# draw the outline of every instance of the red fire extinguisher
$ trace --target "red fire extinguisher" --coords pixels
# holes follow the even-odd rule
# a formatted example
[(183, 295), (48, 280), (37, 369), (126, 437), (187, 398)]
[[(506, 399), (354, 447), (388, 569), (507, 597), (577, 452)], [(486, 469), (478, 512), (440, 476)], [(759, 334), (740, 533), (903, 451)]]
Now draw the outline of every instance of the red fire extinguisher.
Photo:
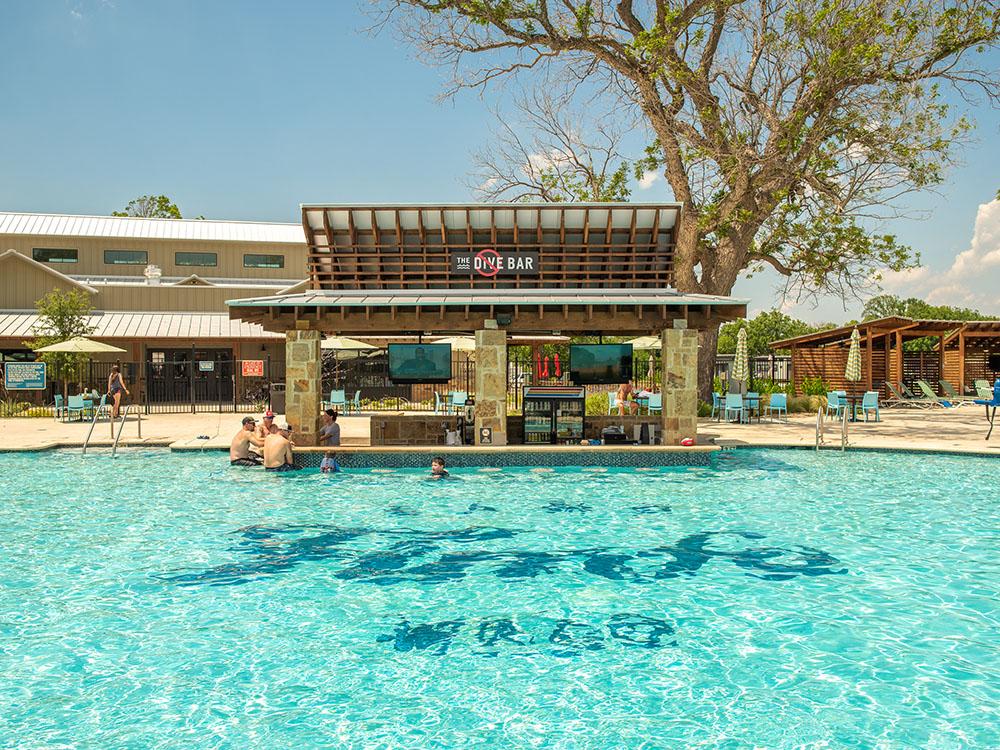
[(541, 354), (537, 351), (535, 357), (536, 374), (536, 378), (539, 379), (543, 376), (542, 375)]

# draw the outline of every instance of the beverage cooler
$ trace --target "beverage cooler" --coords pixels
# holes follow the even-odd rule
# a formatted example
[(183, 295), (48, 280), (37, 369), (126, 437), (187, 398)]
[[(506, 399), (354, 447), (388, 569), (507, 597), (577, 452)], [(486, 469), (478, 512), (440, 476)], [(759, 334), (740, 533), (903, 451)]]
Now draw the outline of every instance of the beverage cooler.
[(523, 403), (524, 428), (523, 443), (528, 444), (577, 444), (583, 439), (586, 393), (584, 387), (568, 386), (533, 386), (524, 388)]

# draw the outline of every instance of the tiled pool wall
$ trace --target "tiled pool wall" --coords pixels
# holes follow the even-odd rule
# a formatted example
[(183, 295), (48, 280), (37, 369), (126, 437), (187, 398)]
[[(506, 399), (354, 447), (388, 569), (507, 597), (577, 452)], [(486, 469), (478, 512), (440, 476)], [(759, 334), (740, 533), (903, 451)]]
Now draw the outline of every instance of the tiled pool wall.
[[(695, 466), (710, 465), (715, 451), (680, 452), (675, 450), (609, 451), (563, 451), (553, 452), (506, 450), (501, 451), (480, 451), (458, 452), (451, 450), (442, 453), (449, 467), (546, 467), (579, 466), (618, 468), (640, 468), (670, 466)], [(342, 468), (427, 468), (434, 454), (427, 451), (414, 452), (396, 451), (379, 452), (375, 451), (353, 452), (348, 451), (337, 453), (337, 461)], [(296, 463), (306, 467), (318, 467), (323, 457), (321, 453), (301, 453), (296, 456)]]

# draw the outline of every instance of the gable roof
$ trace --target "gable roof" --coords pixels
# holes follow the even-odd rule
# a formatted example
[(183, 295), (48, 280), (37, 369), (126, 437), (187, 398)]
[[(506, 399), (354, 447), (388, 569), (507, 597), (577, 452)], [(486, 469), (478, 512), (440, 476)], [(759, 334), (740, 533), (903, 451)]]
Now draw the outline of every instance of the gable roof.
[(171, 283), (172, 286), (206, 286), (213, 287), (217, 285), (203, 278), (196, 274), (191, 274), (191, 275)]
[(48, 266), (20, 253), (13, 249), (8, 250), (0, 253), (0, 264), (11, 262), (20, 262), (28, 265), (36, 270), (39, 270), (73, 287), (92, 294), (96, 294), (97, 290), (93, 287), (72, 278)]
[(298, 223), (275, 223), (240, 221), (148, 218), (0, 212), (0, 234), (70, 237), (86, 237), (218, 241), (300, 244), (305, 244), (303, 226)]

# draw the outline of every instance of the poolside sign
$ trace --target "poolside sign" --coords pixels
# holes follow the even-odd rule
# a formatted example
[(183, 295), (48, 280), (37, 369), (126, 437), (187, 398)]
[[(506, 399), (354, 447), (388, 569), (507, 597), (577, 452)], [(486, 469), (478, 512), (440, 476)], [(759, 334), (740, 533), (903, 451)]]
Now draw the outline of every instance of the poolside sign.
[(537, 276), (539, 272), (539, 252), (520, 252), (500, 251), (490, 247), (477, 252), (457, 252), (451, 254), (451, 273), (458, 275), (477, 275), (483, 278), (492, 279), (498, 276)]
[(200, 360), (198, 363), (199, 372), (215, 372), (215, 360)]
[(264, 377), (264, 360), (242, 360), (242, 377)]
[(44, 390), (46, 386), (46, 364), (42, 362), (4, 362), (4, 382), (7, 390)]

